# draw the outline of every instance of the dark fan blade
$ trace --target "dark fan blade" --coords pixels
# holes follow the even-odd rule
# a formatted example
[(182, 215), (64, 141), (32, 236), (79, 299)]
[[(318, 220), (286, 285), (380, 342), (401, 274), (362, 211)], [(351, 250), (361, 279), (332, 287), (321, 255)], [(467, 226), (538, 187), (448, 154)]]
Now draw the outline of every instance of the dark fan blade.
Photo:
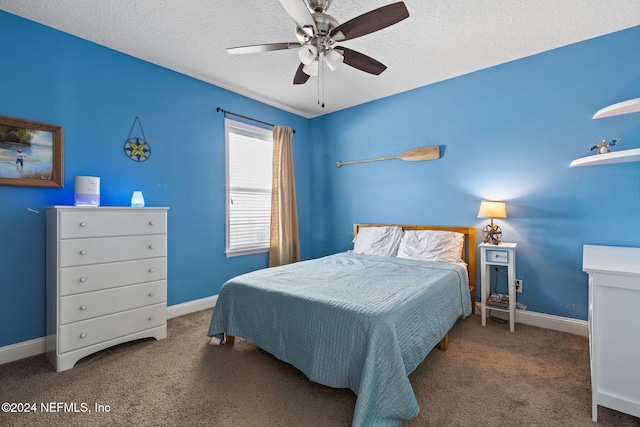
[(395, 24), (409, 17), (409, 12), (403, 2), (397, 2), (371, 11), (354, 18), (338, 26), (332, 30), (330, 36), (336, 41), (340, 41), (352, 39), (371, 33)]
[(294, 77), (293, 85), (303, 84), (307, 82), (310, 77), (310, 76), (303, 72), (303, 70), (304, 64), (301, 63), (298, 68)]
[(280, 0), (281, 5), (294, 21), (299, 28), (312, 37), (316, 34), (317, 31), (315, 22), (304, 0)]
[(244, 46), (228, 48), (225, 50), (230, 54), (239, 54), (258, 53), (270, 51), (282, 50), (299, 48), (302, 44), (295, 42), (291, 43), (277, 43), (254, 45)]
[(343, 51), (344, 63), (360, 70), (376, 75), (381, 74), (387, 67), (378, 61), (368, 56), (356, 51), (341, 46), (333, 48), (336, 50)]

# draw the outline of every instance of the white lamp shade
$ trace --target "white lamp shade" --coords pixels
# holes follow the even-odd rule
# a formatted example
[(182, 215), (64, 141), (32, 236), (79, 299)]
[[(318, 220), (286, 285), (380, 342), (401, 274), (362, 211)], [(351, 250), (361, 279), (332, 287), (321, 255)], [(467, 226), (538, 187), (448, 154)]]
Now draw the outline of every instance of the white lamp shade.
[(335, 71), (340, 64), (344, 61), (344, 57), (338, 52), (334, 50), (329, 50), (325, 55), (326, 64), (331, 71)]
[(483, 200), (479, 209), (478, 218), (507, 218), (506, 211), (506, 203), (499, 201), (485, 201)]
[(304, 66), (302, 71), (306, 74), (310, 76), (317, 76), (318, 74), (318, 70), (319, 64), (318, 66), (318, 61), (314, 61)]
[(299, 48), (298, 55), (300, 60), (303, 64), (308, 65), (315, 61), (317, 54), (317, 48), (312, 45), (306, 45)]

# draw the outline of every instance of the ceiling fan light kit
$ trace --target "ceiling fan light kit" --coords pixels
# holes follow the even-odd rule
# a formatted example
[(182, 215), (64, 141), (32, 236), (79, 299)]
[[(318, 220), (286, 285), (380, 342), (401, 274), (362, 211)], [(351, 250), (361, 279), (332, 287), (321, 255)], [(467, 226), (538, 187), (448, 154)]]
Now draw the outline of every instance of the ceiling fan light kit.
[(317, 48), (312, 45), (306, 45), (301, 47), (298, 51), (298, 55), (300, 60), (302, 64), (308, 65), (315, 61), (317, 57), (318, 53)]
[(344, 57), (336, 50), (331, 50), (324, 55), (325, 57), (325, 61), (328, 67), (331, 71), (335, 71), (338, 67), (344, 60)]
[(341, 24), (334, 18), (326, 13), (332, 0), (279, 0), (285, 10), (296, 24), (295, 36), (299, 42), (261, 44), (228, 48), (227, 52), (231, 54), (245, 54), (298, 48), (298, 57), (301, 63), (294, 76), (293, 85), (305, 84), (310, 76), (317, 76), (323, 57), (328, 69), (335, 71), (342, 62), (352, 67), (377, 76), (386, 69), (385, 65), (359, 52), (335, 45), (336, 43), (349, 40), (378, 31), (395, 24), (409, 17), (409, 12), (403, 2), (396, 2), (365, 13)]
[(303, 70), (304, 73), (310, 76), (317, 76), (318, 74), (319, 66), (318, 61), (312, 61), (311, 63), (304, 65)]

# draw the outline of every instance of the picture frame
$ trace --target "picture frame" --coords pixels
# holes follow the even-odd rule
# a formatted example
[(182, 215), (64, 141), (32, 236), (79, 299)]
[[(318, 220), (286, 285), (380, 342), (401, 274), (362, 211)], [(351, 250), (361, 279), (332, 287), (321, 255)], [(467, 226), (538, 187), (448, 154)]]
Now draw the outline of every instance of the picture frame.
[(62, 126), (15, 118), (0, 116), (0, 185), (59, 188), (63, 188), (63, 130)]

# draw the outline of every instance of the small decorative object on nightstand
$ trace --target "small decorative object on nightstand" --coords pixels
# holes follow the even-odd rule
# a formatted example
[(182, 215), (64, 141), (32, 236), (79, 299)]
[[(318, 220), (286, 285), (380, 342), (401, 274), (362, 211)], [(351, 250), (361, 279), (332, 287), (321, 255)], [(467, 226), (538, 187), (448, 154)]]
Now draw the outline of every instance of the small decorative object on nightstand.
[(500, 243), (500, 239), (502, 235), (502, 231), (498, 225), (494, 225), (493, 220), (495, 218), (506, 218), (506, 206), (505, 202), (499, 201), (488, 201), (482, 200), (478, 216), (478, 218), (490, 218), (491, 220), (490, 224), (485, 226), (482, 231), (484, 239), (484, 243), (490, 243), (496, 245)]
[[(515, 264), (515, 255), (516, 243), (499, 243), (498, 245), (487, 243), (479, 244), (481, 261), (481, 309), (482, 325), (486, 327), (487, 310), (495, 310), (509, 313), (510, 331), (514, 332), (516, 297), (515, 279), (516, 275)], [(494, 304), (490, 301), (491, 307), (487, 306), (490, 293), (490, 270), (491, 266), (500, 266), (508, 268), (508, 304), (501, 306)]]

